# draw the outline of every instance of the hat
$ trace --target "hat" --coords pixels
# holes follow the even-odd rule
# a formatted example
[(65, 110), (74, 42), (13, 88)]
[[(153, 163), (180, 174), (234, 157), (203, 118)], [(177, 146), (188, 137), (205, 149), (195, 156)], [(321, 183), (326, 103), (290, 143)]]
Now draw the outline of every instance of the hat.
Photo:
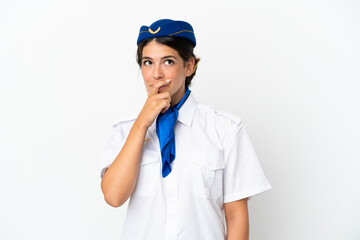
[(177, 21), (169, 19), (162, 19), (157, 21), (150, 25), (150, 27), (146, 26), (142, 26), (140, 29), (139, 35), (137, 41), (137, 46), (142, 41), (146, 39), (160, 37), (166, 37), (170, 36), (177, 37), (181, 37), (187, 39), (193, 43), (194, 47), (196, 46), (196, 41), (194, 33), (192, 26), (188, 23), (184, 21)]

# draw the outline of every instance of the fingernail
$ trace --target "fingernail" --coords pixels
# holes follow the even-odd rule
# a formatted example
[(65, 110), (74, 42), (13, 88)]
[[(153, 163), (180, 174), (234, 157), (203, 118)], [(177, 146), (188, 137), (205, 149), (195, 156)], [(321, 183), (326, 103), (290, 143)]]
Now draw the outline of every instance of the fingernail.
[(172, 79), (168, 79), (164, 81), (169, 82), (172, 81), (170, 80)]

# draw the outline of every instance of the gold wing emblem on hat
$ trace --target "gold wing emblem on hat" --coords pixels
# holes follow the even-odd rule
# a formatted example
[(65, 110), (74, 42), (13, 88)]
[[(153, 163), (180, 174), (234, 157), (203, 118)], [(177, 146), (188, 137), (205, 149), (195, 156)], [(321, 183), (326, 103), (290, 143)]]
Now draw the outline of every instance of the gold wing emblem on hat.
[(162, 27), (157, 27), (159, 28), (155, 31), (154, 31), (150, 28), (149, 27), (149, 31), (151, 34), (155, 34), (159, 32), (161, 28)]

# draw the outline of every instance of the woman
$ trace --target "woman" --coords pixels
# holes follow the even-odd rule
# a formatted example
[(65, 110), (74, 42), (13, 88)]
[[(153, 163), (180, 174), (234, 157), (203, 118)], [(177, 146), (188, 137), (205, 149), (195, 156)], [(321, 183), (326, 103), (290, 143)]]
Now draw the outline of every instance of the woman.
[(142, 26), (138, 38), (137, 60), (141, 69), (148, 96), (142, 109), (136, 118), (122, 121), (113, 126), (111, 136), (104, 153), (101, 168), (101, 186), (106, 202), (113, 207), (119, 207), (130, 198), (122, 235), (122, 240), (167, 239), (176, 239), (193, 240), (248, 239), (249, 231), (247, 202), (248, 198), (271, 188), (262, 170), (241, 119), (233, 115), (196, 101), (189, 88), (192, 79), (195, 75), (199, 59), (194, 56), (193, 48), (197, 45), (193, 29), (188, 22), (163, 19), (153, 23), (150, 27)]

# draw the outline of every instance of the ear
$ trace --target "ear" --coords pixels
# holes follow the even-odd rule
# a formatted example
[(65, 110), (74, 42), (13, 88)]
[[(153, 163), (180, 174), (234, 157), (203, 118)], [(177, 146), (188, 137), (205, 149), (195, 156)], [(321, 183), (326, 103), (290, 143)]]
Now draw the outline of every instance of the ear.
[(194, 70), (195, 62), (195, 61), (194, 57), (191, 57), (186, 63), (186, 75), (187, 77), (191, 76)]

